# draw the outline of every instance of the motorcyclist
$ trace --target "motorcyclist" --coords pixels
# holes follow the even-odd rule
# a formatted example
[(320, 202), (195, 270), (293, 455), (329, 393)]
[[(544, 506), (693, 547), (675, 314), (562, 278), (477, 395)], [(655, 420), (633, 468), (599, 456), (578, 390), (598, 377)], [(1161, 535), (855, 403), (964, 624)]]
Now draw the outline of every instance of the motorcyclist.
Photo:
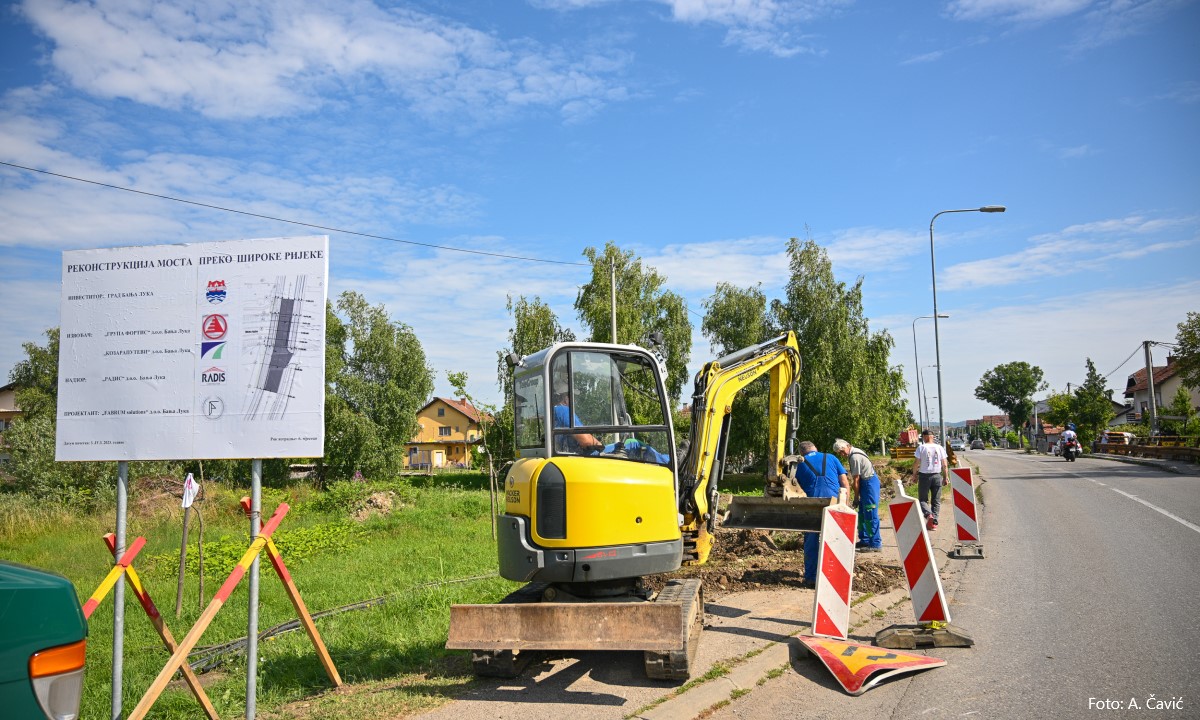
[(1068, 423), (1065, 431), (1061, 434), (1061, 439), (1064, 443), (1068, 442), (1077, 441), (1078, 437), (1076, 431), (1076, 427), (1074, 423)]

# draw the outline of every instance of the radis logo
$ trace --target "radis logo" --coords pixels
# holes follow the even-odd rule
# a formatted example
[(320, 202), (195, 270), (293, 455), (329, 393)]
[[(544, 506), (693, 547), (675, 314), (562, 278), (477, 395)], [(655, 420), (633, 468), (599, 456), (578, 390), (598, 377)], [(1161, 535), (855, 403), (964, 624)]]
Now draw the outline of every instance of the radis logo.
[(226, 284), (224, 280), (212, 280), (207, 283), (206, 299), (213, 304), (218, 304), (222, 302), (226, 299)]
[(202, 342), (202, 359), (212, 359), (217, 360), (222, 359), (222, 355), (226, 342), (224, 341), (218, 341), (216, 342)]
[(226, 316), (218, 314), (211, 314), (205, 316), (202, 322), (202, 333), (207, 340), (219, 340), (225, 337), (228, 327)]
[(201, 383), (210, 384), (224, 383), (226, 379), (226, 371), (220, 367), (213, 366), (201, 373)]

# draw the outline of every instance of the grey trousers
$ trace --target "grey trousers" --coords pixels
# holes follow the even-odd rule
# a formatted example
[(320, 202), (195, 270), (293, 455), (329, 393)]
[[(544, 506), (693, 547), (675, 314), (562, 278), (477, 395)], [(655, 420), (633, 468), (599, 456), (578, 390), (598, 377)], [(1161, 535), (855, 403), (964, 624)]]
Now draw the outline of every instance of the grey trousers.
[(943, 485), (943, 477), (941, 473), (918, 473), (918, 499), (923, 513), (926, 518), (932, 517), (935, 521), (938, 519), (941, 501), (941, 492)]

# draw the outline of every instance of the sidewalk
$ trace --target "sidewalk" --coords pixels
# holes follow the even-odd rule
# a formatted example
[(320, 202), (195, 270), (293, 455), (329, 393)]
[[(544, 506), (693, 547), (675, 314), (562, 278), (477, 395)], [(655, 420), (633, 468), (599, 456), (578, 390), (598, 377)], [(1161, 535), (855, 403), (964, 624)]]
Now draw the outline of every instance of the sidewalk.
[(1084, 457), (1117, 462), (1153, 467), (1165, 472), (1196, 477), (1200, 477), (1200, 465), (1184, 461), (1167, 460), (1152, 458), (1133, 457), (1120, 455), (1113, 455), (1105, 453), (1092, 453)]
[[(795, 595), (794, 606), (803, 610), (803, 624), (786, 641), (766, 644), (761, 653), (736, 666), (727, 674), (689, 689), (643, 712), (627, 717), (639, 720), (692, 720), (705, 716), (713, 709), (751, 691), (775, 672), (796, 662), (812, 660), (811, 656), (794, 637), (808, 633), (814, 591), (792, 591)], [(914, 623), (915, 619), (907, 589), (902, 587), (882, 595), (870, 597), (851, 607), (850, 639), (859, 642), (873, 643), (877, 632), (893, 625)], [(946, 595), (951, 597), (969, 560), (951, 560), (947, 555), (955, 543), (953, 522), (932, 533), (930, 538)], [(881, 516), (881, 533), (884, 538), (884, 552), (875, 556), (877, 563), (900, 568), (900, 559), (889, 517), (885, 511)], [(943, 510), (948, 509), (944, 501)]]

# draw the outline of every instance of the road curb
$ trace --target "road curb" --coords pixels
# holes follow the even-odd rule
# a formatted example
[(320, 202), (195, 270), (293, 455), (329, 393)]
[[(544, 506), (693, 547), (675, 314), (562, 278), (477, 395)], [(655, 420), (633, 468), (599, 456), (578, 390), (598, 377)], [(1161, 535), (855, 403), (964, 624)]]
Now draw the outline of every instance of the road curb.
[(1166, 461), (1142, 458), (1138, 458), (1102, 453), (1092, 453), (1086, 457), (1103, 460), (1155, 468), (1168, 473), (1193, 476), (1200, 475), (1200, 467), (1192, 465), (1179, 465)]

